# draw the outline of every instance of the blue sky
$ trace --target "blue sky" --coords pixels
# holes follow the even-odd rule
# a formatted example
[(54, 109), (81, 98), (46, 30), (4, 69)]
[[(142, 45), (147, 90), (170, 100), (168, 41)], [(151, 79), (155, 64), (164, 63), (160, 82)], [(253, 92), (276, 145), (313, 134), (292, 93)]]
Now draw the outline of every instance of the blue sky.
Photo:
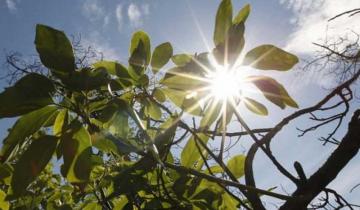
[[(171, 42), (176, 53), (187, 52), (194, 53), (206, 50), (206, 45), (212, 46), (212, 36), (216, 11), (219, 1), (201, 0), (172, 1), (168, 0), (120, 0), (87, 0), (81, 1), (65, 0), (59, 1), (37, 0), (0, 0), (0, 62), (4, 63), (4, 52), (17, 51), (26, 56), (36, 54), (34, 46), (35, 26), (38, 22), (64, 31), (69, 35), (81, 35), (83, 44), (92, 46), (96, 49), (103, 52), (106, 58), (118, 60), (122, 62), (127, 60), (129, 43), (132, 33), (139, 29), (146, 31), (151, 37), (152, 48), (165, 41)], [(329, 0), (314, 1), (306, 0), (255, 0), (251, 1), (233, 0), (235, 10), (239, 9), (246, 3), (251, 3), (252, 11), (246, 25), (246, 50), (264, 43), (271, 43), (297, 54), (303, 59), (310, 58), (316, 48), (311, 43), (324, 41), (326, 37), (331, 39), (349, 33), (350, 29), (360, 32), (360, 16), (350, 19), (342, 18), (328, 24), (327, 20), (337, 14), (346, 10), (360, 7), (360, 1), (352, 0)], [(276, 154), (283, 158), (283, 164), (292, 169), (293, 160), (301, 160), (307, 172), (315, 171), (335, 147), (329, 146), (323, 147), (316, 139), (316, 135), (309, 135), (299, 140), (293, 140), (296, 136), (294, 127), (289, 126), (293, 129), (282, 133), (277, 139), (273, 147)], [(299, 103), (302, 108), (313, 104), (327, 91), (322, 88), (331, 86), (336, 78), (326, 77), (321, 73), (311, 73), (298, 75), (298, 71), (285, 74), (270, 73), (288, 88), (289, 92)], [(292, 186), (277, 175), (275, 171), (268, 167), (269, 163), (261, 154), (256, 160), (255, 169), (259, 171), (257, 178), (259, 186), (265, 188), (282, 185), (291, 192)], [(360, 181), (352, 172), (360, 170), (360, 158), (356, 157), (342, 173), (342, 177), (331, 185), (344, 193), (354, 202), (360, 195), (360, 189), (350, 194), (348, 193), (352, 186)], [(270, 126), (274, 124), (287, 114), (292, 113), (293, 109), (282, 111), (270, 105), (270, 117), (263, 119), (245, 112), (245, 117), (252, 127)], [(6, 137), (6, 129), (13, 120), (3, 119), (0, 122), (0, 137)], [(5, 81), (0, 81), (0, 89), (6, 86)], [(304, 121), (297, 121), (298, 125), (306, 126)], [(233, 152), (242, 151), (240, 147)], [(2, 67), (0, 75), (4, 73)], [(355, 106), (360, 104), (355, 101)], [(343, 137), (341, 132), (338, 137)]]

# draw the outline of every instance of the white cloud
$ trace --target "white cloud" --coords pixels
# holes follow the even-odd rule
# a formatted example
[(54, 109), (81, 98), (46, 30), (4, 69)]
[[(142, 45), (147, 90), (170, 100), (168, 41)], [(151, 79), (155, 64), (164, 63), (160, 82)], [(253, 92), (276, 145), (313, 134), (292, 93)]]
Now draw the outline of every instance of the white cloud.
[(128, 16), (131, 26), (135, 27), (139, 27), (143, 24), (143, 20), (145, 16), (149, 15), (150, 13), (149, 5), (147, 4), (142, 4), (140, 7), (138, 6), (134, 3), (130, 3), (130, 4), (128, 7)]
[(116, 6), (115, 15), (116, 13), (116, 18), (118, 26), (118, 30), (120, 31), (122, 27), (123, 19), (122, 9), (122, 5), (120, 4)]
[(15, 0), (6, 0), (5, 2), (7, 7), (11, 12), (15, 12), (17, 9), (17, 5), (16, 7), (17, 1)]
[(100, 3), (98, 0), (86, 0), (84, 4), (83, 3), (82, 11), (83, 15), (87, 18), (92, 22), (94, 22), (101, 21), (105, 27), (109, 22), (109, 15), (107, 15), (105, 9)]
[(346, 0), (346, 2), (337, 0), (319, 0), (315, 1), (307, 0), (280, 0), (280, 3), (286, 6), (293, 11), (294, 17), (289, 20), (294, 26), (294, 31), (291, 35), (287, 43), (287, 50), (298, 53), (310, 53), (317, 49), (311, 42), (323, 42), (330, 39), (336, 40), (336, 38), (346, 36), (352, 33), (351, 29), (360, 33), (360, 15), (356, 15), (352, 17), (343, 16), (332, 21), (328, 22), (329, 19), (342, 12), (356, 8), (360, 8), (360, 0)]
[(136, 4), (132, 3), (131, 3), (128, 8), (128, 17), (130, 21), (131, 24), (135, 27), (139, 27), (142, 23), (141, 16), (142, 16), (141, 12), (139, 8)]

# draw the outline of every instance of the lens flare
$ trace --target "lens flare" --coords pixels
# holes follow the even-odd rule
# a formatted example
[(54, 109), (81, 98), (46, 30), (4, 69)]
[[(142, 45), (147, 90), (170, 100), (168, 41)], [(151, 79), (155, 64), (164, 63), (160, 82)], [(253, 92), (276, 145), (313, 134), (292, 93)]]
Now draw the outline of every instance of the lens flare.
[(230, 98), (236, 98), (241, 97), (242, 91), (242, 83), (243, 83), (242, 79), (237, 72), (237, 71), (224, 68), (220, 67), (221, 68), (216, 68), (216, 70), (208, 75), (208, 76), (210, 83), (210, 94), (218, 100), (222, 101), (227, 100)]

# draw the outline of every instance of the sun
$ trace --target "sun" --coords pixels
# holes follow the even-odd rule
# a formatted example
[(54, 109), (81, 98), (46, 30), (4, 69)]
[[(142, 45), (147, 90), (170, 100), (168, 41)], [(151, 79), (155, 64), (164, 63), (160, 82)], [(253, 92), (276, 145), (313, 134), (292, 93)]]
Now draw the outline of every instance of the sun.
[(230, 99), (236, 98), (240, 98), (242, 95), (242, 91), (243, 93), (242, 87), (244, 82), (242, 77), (239, 75), (238, 71), (221, 66), (218, 67), (214, 69), (216, 70), (208, 74), (209, 83), (210, 95), (216, 99), (220, 101), (226, 101)]

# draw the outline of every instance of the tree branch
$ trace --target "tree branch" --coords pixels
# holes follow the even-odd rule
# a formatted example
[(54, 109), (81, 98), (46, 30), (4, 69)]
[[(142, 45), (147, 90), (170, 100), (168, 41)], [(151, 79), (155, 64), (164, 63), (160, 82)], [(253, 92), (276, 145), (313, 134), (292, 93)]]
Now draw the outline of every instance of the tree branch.
[(295, 210), (300, 209), (306, 209), (307, 205), (322, 191), (323, 191), (330, 182), (335, 179), (338, 174), (347, 164), (358, 152), (360, 147), (360, 109), (354, 112), (354, 114), (349, 124), (348, 132), (347, 133), (341, 142), (338, 148), (334, 151), (321, 168), (320, 168), (307, 180), (305, 184), (297, 188), (297, 189), (293, 194), (294, 200), (290, 200), (285, 203), (280, 209), (291, 209)]

